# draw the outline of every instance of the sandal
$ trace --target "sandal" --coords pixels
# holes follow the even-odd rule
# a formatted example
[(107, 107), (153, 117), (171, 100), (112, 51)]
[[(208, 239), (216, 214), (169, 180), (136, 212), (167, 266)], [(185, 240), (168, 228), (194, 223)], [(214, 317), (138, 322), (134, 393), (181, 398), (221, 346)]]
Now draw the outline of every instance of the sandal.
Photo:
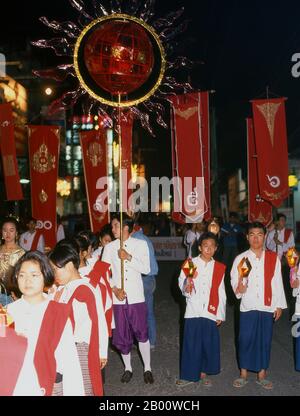
[(264, 378), (265, 379), (257, 380), (256, 379), (256, 383), (260, 385), (265, 389), (267, 390), (271, 390), (273, 389), (273, 385), (271, 381)]
[(212, 387), (212, 382), (209, 378), (205, 377), (204, 377), (200, 379), (199, 382), (199, 383), (205, 387)]
[(175, 382), (176, 386), (181, 387), (188, 386), (186, 385), (194, 384), (194, 382), (192, 381), (180, 379), (177, 379)]
[(248, 382), (246, 378), (241, 377), (236, 379), (235, 379), (233, 383), (233, 386), (237, 388), (241, 388), (245, 386)]

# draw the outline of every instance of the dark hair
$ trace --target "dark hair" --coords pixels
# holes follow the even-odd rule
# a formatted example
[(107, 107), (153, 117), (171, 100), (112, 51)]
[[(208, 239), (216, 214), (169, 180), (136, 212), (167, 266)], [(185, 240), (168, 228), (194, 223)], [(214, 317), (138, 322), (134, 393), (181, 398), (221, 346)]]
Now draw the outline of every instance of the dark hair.
[(277, 222), (280, 218), (284, 218), (286, 221), (287, 218), (285, 214), (283, 213), (278, 213), (276, 217)]
[(96, 235), (92, 232), (89, 230), (83, 230), (78, 233), (77, 236), (84, 237), (88, 242), (90, 247), (91, 245), (93, 249), (98, 248), (98, 239)]
[(54, 283), (54, 274), (49, 262), (47, 256), (39, 251), (28, 251), (19, 259), (15, 266), (15, 270), (14, 274), (12, 278), (12, 282), (14, 286), (18, 287), (17, 275), (19, 274), (21, 267), (23, 263), (31, 261), (39, 264), (44, 280), (44, 287), (51, 287)]
[(6, 217), (2, 220), (1, 225), (1, 229), (3, 228), (4, 224), (9, 223), (10, 223), (14, 224), (16, 229), (17, 233), (19, 232), (19, 224), (18, 220), (14, 217)]
[(74, 239), (77, 243), (79, 247), (80, 251), (88, 251), (89, 245), (90, 247), (90, 242), (85, 236), (81, 235), (78, 235), (74, 237)]
[(74, 241), (65, 239), (63, 243), (59, 242), (55, 247), (48, 255), (50, 261), (56, 266), (60, 268), (64, 267), (67, 263), (72, 262), (75, 268), (78, 269), (80, 264), (79, 248), (77, 244), (77, 250)]
[(229, 218), (233, 217), (234, 218), (238, 219), (239, 217), (238, 213), (237, 212), (233, 212), (233, 211), (229, 213)]
[[(133, 230), (134, 224), (134, 220), (125, 213), (123, 213), (122, 217), (123, 227), (126, 226), (128, 226), (129, 232), (130, 234)], [(114, 213), (111, 220), (112, 222), (115, 218), (119, 223), (120, 221), (120, 213)]]
[(256, 222), (249, 223), (248, 225), (247, 234), (249, 234), (250, 230), (255, 228), (262, 229), (265, 235), (266, 233), (266, 227), (260, 222), (256, 221)]
[(56, 244), (55, 248), (65, 246), (71, 246), (78, 254), (78, 256), (80, 252), (80, 248), (78, 244), (78, 243), (74, 237), (70, 238), (66, 238), (61, 240)]
[(32, 222), (37, 223), (37, 219), (31, 216), (29, 216), (28, 218), (27, 216), (26, 223), (27, 224), (32, 221)]
[(216, 246), (218, 246), (218, 239), (216, 235), (214, 233), (210, 232), (206, 232), (202, 233), (198, 241), (198, 246), (202, 246), (201, 245), (205, 239), (206, 240), (211, 239), (215, 241)]
[(107, 224), (103, 227), (102, 228), (99, 233), (99, 240), (100, 238), (102, 239), (105, 235), (109, 235), (111, 238), (112, 240), (113, 238), (113, 237), (111, 229), (111, 225), (109, 224)]

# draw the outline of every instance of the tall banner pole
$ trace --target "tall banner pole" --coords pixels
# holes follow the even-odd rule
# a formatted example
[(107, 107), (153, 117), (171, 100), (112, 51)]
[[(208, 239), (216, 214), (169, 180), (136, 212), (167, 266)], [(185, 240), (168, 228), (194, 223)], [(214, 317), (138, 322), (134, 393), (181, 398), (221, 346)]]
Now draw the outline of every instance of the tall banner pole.
[[(118, 128), (119, 150), (119, 198), (120, 220), (120, 248), (122, 251), (123, 247), (123, 200), (122, 167), (122, 142), (121, 119), (121, 94), (118, 94), (118, 124), (119, 122)], [(124, 261), (125, 260), (121, 259), (121, 289), (124, 290)]]

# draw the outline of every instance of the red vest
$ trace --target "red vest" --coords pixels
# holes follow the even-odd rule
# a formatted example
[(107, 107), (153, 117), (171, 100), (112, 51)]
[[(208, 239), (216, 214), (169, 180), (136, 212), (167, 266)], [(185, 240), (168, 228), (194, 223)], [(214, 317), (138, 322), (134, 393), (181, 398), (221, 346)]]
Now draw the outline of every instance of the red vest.
[[(102, 375), (101, 376), (100, 361), (99, 352), (100, 338), (98, 321), (98, 317), (96, 305), (95, 297), (93, 293), (90, 288), (84, 285), (80, 285), (74, 292), (68, 303), (70, 306), (75, 298), (78, 301), (86, 304), (91, 322), (91, 333), (89, 345), (88, 360), (88, 364), (89, 372), (94, 394), (96, 396), (103, 396)], [(71, 311), (71, 319), (74, 330), (75, 327), (75, 322), (74, 318), (73, 309)]]
[(271, 306), (272, 300), (272, 285), (271, 287), (272, 280), (274, 276), (277, 258), (277, 254), (271, 251), (265, 251), (264, 272), (264, 300), (265, 306)]
[(40, 236), (42, 235), (42, 231), (39, 229), (38, 228), (35, 232), (35, 233), (32, 243), (30, 250), (33, 251), (37, 250), (37, 248)]
[(27, 338), (22, 336), (18, 336), (15, 331), (11, 328), (6, 328), (6, 336), (0, 338), (0, 372), (1, 376), (0, 391), (0, 396), (12, 396), (19, 376), (19, 374), (22, 368), (27, 348)]
[(289, 239), (292, 232), (292, 230), (290, 229), (285, 229), (284, 232), (284, 243), (287, 243)]
[[(109, 282), (107, 276), (110, 272), (110, 264), (99, 260), (95, 264), (88, 276), (90, 280), (91, 285), (95, 288), (99, 287), (101, 294), (103, 305), (105, 311), (106, 299), (108, 295), (112, 300), (112, 290)], [(105, 312), (105, 316), (107, 324), (109, 336), (112, 336), (112, 331), (111, 327), (112, 323), (112, 317), (113, 311), (112, 306)]]
[(63, 333), (67, 320), (70, 316), (71, 306), (67, 304), (58, 303), (54, 301), (50, 301), (44, 315), (38, 338), (34, 356), (34, 363), (41, 388), (45, 390), (45, 396), (51, 396), (56, 376), (56, 362), (54, 354)]
[(208, 312), (209, 312), (215, 315), (217, 314), (217, 312), (219, 304), (219, 289), (221, 282), (222, 282), (226, 267), (225, 265), (219, 262), (215, 261), (215, 262), (212, 279), (212, 284), (210, 292), (210, 296), (208, 308)]

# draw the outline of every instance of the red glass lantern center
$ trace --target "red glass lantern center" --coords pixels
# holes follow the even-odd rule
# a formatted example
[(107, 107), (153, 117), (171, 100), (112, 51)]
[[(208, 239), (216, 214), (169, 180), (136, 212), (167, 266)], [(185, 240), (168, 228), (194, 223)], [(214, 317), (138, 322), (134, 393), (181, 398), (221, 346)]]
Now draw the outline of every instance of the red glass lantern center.
[(137, 23), (129, 21), (112, 21), (104, 23), (91, 34), (86, 43), (84, 49), (84, 61), (89, 72), (94, 81), (103, 89), (114, 95), (119, 94), (126, 95), (134, 91), (143, 85), (149, 77), (152, 71), (154, 63), (154, 56), (152, 44), (145, 29)]

